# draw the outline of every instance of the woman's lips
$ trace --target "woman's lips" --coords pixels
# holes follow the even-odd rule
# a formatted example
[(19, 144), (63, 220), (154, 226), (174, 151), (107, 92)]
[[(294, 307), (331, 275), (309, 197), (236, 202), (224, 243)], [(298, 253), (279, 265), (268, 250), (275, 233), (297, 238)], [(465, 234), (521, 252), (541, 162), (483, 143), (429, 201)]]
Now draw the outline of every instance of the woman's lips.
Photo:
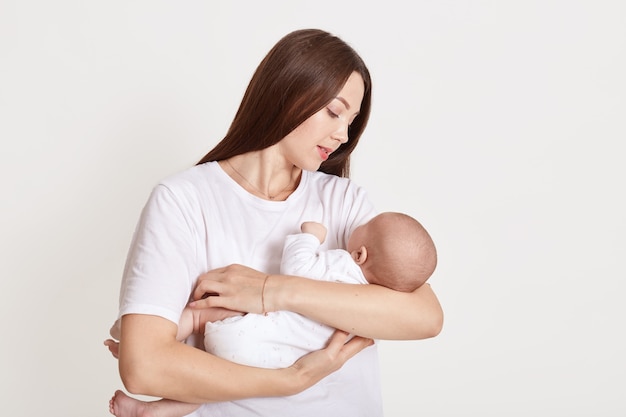
[(318, 151), (320, 156), (323, 161), (326, 161), (332, 152), (332, 149), (319, 146), (318, 147)]

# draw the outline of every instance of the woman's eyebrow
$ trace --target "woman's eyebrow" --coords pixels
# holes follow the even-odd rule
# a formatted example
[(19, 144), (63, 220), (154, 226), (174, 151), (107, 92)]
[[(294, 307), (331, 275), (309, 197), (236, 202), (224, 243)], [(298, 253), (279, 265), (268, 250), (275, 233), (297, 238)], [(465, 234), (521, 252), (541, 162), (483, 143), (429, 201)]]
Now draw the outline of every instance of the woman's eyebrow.
[(336, 99), (342, 102), (345, 106), (347, 110), (350, 110), (350, 106), (348, 102), (343, 97), (337, 96)]
[[(342, 102), (345, 106), (348, 111), (350, 110), (350, 106), (348, 102), (342, 97), (338, 96), (334, 98)], [(355, 115), (355, 117), (360, 114), (360, 112), (356, 112)]]

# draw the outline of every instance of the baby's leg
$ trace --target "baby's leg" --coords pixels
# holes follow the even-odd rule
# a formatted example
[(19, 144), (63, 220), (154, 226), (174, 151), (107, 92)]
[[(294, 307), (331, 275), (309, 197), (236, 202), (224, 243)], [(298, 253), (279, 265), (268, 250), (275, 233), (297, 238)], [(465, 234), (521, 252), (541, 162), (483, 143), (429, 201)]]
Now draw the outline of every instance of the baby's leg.
[(178, 327), (176, 339), (182, 341), (192, 334), (203, 334), (205, 331), (205, 326), (207, 322), (214, 322), (222, 320), (229, 317), (238, 316), (243, 316), (245, 313), (219, 308), (194, 309), (187, 307), (182, 312)]
[(200, 405), (190, 403), (186, 403), (172, 400), (164, 399), (148, 402), (143, 401), (130, 397), (118, 390), (109, 402), (109, 412), (117, 417), (182, 417), (195, 411)]

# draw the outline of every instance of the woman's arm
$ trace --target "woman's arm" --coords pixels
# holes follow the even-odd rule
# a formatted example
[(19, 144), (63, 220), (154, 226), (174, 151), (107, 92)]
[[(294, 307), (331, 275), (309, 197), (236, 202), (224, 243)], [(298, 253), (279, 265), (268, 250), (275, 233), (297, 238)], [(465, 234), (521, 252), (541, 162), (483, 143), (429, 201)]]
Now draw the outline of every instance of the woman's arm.
[[(271, 275), (263, 289), (263, 282), (266, 274), (242, 265), (229, 265), (231, 266), (210, 271), (199, 278), (194, 294), (195, 302), (190, 305), (196, 307), (214, 306), (257, 313), (263, 312), (263, 303), (266, 311), (286, 310), (296, 312), (331, 326), (360, 336), (377, 339), (404, 340), (414, 340), (434, 337), (440, 333), (443, 323), (443, 312), (439, 302), (430, 285), (426, 284), (411, 293), (400, 292), (376, 285), (362, 285), (325, 282), (299, 277), (280, 275)], [(216, 293), (220, 295), (201, 299), (205, 293)]]
[(311, 386), (340, 367), (355, 354), (373, 343), (371, 339), (357, 338), (346, 343), (348, 334), (336, 331), (327, 348), (306, 355), (289, 368), (279, 369), (264, 369), (239, 365), (214, 356), (176, 340), (177, 325), (168, 320), (157, 316), (137, 314), (129, 314), (122, 317), (121, 334), (119, 349), (119, 365), (120, 375), (127, 390), (132, 393), (169, 398), (185, 402), (200, 403), (256, 397), (293, 395)]
[(401, 340), (413, 340), (430, 338), (439, 335), (443, 325), (443, 311), (435, 294), (428, 283), (411, 293), (396, 291), (377, 285), (361, 285), (326, 282), (291, 276), (269, 278), (265, 291), (265, 302), (267, 311), (284, 310), (293, 311), (336, 328), (358, 335), (378, 339)]

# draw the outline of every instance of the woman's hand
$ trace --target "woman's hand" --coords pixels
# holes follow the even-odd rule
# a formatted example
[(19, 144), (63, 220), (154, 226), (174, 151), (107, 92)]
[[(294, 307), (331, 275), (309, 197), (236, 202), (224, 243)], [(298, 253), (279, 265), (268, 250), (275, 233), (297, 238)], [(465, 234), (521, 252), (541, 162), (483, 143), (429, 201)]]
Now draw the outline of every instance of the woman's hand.
[(198, 308), (219, 307), (236, 311), (255, 313), (262, 313), (270, 311), (264, 299), (264, 287), (271, 278), (266, 274), (243, 265), (235, 264), (210, 271), (200, 276), (193, 294), (194, 301), (188, 305), (192, 308)]
[(298, 392), (311, 386), (318, 382), (325, 377), (338, 370), (351, 358), (365, 348), (374, 344), (372, 339), (356, 336), (348, 341), (350, 335), (346, 332), (340, 330), (336, 330), (329, 340), (327, 347), (321, 350), (314, 351), (300, 358), (288, 369), (292, 369), (296, 371), (298, 383)]

